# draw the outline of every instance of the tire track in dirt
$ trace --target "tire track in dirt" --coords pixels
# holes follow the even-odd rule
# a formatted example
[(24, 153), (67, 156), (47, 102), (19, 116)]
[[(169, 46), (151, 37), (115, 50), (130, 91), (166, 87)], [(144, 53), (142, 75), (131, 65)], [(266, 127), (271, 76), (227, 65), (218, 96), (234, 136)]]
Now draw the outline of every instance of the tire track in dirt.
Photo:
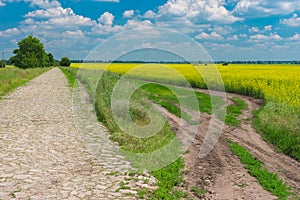
[[(267, 191), (262, 188), (254, 177), (250, 176), (243, 164), (241, 164), (237, 156), (233, 155), (226, 140), (230, 139), (242, 146), (246, 148), (255, 156), (264, 163), (267, 168), (272, 172), (278, 174), (283, 181), (286, 181), (294, 193), (299, 194), (300, 190), (299, 184), (300, 182), (300, 163), (293, 159), (281, 153), (276, 152), (270, 145), (263, 141), (260, 135), (252, 128), (251, 124), (253, 117), (252, 111), (257, 109), (262, 105), (262, 101), (241, 95), (233, 94), (227, 94), (227, 103), (231, 103), (233, 97), (238, 97), (245, 101), (248, 107), (240, 116), (242, 122), (239, 127), (224, 126), (222, 134), (214, 148), (207, 156), (201, 159), (199, 157), (199, 152), (209, 125), (211, 116), (205, 113), (201, 113), (200, 120), (201, 124), (187, 154), (183, 155), (186, 164), (184, 177), (189, 197), (195, 199), (277, 199)], [(164, 109), (160, 109), (170, 122), (172, 129), (176, 132), (179, 126), (185, 126), (184, 130), (188, 132), (195, 130), (195, 127), (187, 124), (180, 124), (180, 119)], [(198, 194), (190, 191), (193, 186), (197, 187), (198, 189), (203, 188), (207, 191), (206, 194)], [(194, 133), (186, 133), (180, 137), (180, 133), (176, 133), (181, 140), (188, 137), (185, 136), (195, 134)], [(197, 113), (186, 111), (194, 118)], [(198, 92), (209, 93), (207, 90), (197, 89)], [(218, 92), (211, 92), (211, 95), (218, 95)]]
[[(300, 195), (300, 163), (297, 161), (282, 153), (276, 152), (272, 146), (265, 142), (252, 126), (251, 122), (253, 118), (253, 111), (258, 109), (263, 104), (262, 100), (256, 99), (242, 95), (227, 93), (227, 98), (232, 99), (233, 97), (237, 97), (241, 99), (246, 103), (248, 108), (244, 110), (240, 117), (243, 122), (239, 127), (226, 127), (224, 132), (224, 136), (232, 140), (242, 146), (246, 148), (255, 156), (264, 163), (267, 168), (272, 172), (277, 174), (292, 187), (294, 193)], [(202, 90), (197, 90), (202, 92), (206, 92), (208, 91)]]
[[(261, 136), (254, 129), (251, 124), (251, 121), (244, 120), (240, 127), (225, 131), (224, 135), (229, 138), (246, 148), (261, 161), (265, 164), (265, 165), (270, 171), (279, 175), (284, 181), (288, 182), (288, 185), (292, 187), (294, 193), (300, 195), (300, 163), (297, 161), (282, 153), (276, 152), (271, 145), (262, 140)], [(259, 108), (261, 104), (258, 100), (240, 95), (231, 94), (226, 95), (230, 98), (235, 96), (240, 98), (248, 104), (248, 109), (244, 111), (240, 117), (242, 119), (253, 119), (253, 111)]]

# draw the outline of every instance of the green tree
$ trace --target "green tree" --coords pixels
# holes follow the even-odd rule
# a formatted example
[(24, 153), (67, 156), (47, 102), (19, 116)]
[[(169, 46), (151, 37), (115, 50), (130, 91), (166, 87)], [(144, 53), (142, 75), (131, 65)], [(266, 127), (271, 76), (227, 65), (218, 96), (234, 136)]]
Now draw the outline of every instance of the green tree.
[(10, 63), (16, 66), (17, 67), (26, 69), (27, 68), (45, 67), (49, 67), (51, 64), (49, 56), (45, 51), (43, 44), (42, 44), (38, 38), (31, 36), (27, 36), (29, 37), (24, 38), (19, 42), (18, 43), (18, 47), (20, 47), (12, 52), (16, 55), (10, 58)]
[(50, 66), (57, 66), (58, 64), (56, 60), (55, 60), (53, 55), (50, 53), (46, 54), (48, 55), (49, 61)]
[(71, 64), (71, 62), (69, 58), (67, 57), (63, 57), (62, 59), (61, 57), (60, 66), (64, 66), (69, 67)]

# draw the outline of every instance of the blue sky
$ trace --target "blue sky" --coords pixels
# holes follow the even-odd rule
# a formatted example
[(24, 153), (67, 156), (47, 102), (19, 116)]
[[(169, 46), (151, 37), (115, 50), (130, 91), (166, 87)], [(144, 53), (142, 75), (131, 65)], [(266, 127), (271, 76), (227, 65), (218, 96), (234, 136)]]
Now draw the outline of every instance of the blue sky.
[[(66, 55), (72, 59), (84, 59), (93, 48), (105, 40), (113, 36), (135, 28), (167, 28), (185, 34), (203, 46), (214, 60), (300, 60), (300, 0), (204, 0), (157, 0), (153, 1), (133, 0), (73, 0), (69, 1), (63, 0), (0, 0), (0, 52), (4, 51), (7, 58), (11, 56), (13, 49), (17, 48), (17, 42), (28, 35), (34, 35), (42, 41), (47, 51), (53, 53), (57, 60)], [(141, 37), (142, 42), (138, 48), (147, 47), (155, 48), (160, 45), (167, 49), (175, 46), (168, 41), (167, 37), (156, 37), (157, 41), (148, 42), (145, 38)], [(176, 42), (176, 49), (186, 53), (194, 49), (188, 49), (186, 42), (180, 40)], [(120, 52), (125, 51), (121, 41), (113, 47), (106, 47), (108, 54), (114, 54), (116, 49)]]

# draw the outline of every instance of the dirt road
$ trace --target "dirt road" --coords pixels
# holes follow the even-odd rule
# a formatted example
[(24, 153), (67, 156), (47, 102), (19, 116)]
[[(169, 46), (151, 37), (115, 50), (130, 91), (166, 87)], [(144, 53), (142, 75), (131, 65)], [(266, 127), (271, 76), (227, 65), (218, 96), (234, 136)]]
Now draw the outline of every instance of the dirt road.
[[(227, 102), (232, 102), (232, 97), (238, 97), (244, 100), (249, 108), (244, 110), (240, 117), (243, 123), (238, 127), (224, 126), (221, 136), (214, 148), (207, 156), (201, 159), (199, 157), (199, 152), (210, 123), (211, 116), (205, 113), (201, 113), (200, 121), (201, 123), (196, 136), (192, 144), (189, 149), (188, 153), (183, 156), (186, 164), (184, 179), (188, 187), (187, 191), (191, 199), (216, 199), (220, 200), (245, 199), (264, 199), (268, 200), (277, 198), (261, 187), (256, 179), (251, 176), (240, 162), (237, 156), (231, 153), (227, 139), (230, 139), (249, 150), (252, 154), (262, 161), (269, 170), (279, 175), (282, 180), (287, 182), (294, 193), (300, 195), (300, 163), (289, 157), (281, 153), (276, 152), (271, 146), (261, 139), (261, 136), (252, 128), (251, 124), (253, 117), (252, 112), (260, 107), (262, 101), (245, 96), (233, 94), (227, 94)], [(162, 112), (166, 115), (174, 130), (178, 130), (179, 123), (180, 119), (163, 109)], [(200, 188), (204, 188), (207, 192), (204, 194), (196, 194), (190, 190), (193, 186)], [(185, 125), (190, 127), (185, 128), (185, 130), (196, 130), (191, 125)], [(201, 92), (208, 93), (208, 90), (197, 90)], [(198, 113), (188, 112), (192, 116)]]

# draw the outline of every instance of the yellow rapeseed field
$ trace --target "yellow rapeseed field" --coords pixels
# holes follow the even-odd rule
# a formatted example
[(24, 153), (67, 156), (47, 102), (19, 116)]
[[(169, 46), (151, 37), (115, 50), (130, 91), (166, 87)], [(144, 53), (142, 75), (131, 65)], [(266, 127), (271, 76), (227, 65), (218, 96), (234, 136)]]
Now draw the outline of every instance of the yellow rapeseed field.
[[(214, 81), (215, 73), (214, 73), (217, 68), (223, 80), (226, 91), (244, 94), (264, 99), (269, 102), (285, 104), (291, 107), (300, 107), (300, 65), (286, 65), (280, 64), (276, 65), (262, 64), (230, 64), (227, 66), (216, 65), (216, 69), (211, 65), (198, 65), (194, 66), (190, 64), (169, 64), (165, 65), (153, 64), (123, 64), (115, 63), (111, 64), (89, 63), (80, 64), (74, 63), (70, 66), (78, 68), (80, 67), (90, 69), (104, 69), (123, 74), (127, 72), (132, 75), (143, 79), (160, 80), (168, 81), (170, 83), (181, 85), (184, 83), (176, 76), (170, 75), (170, 70), (166, 68), (174, 69), (184, 76), (190, 82), (192, 86), (201, 88), (206, 87), (205, 83), (198, 71), (199, 71), (203, 74), (212, 74), (206, 81), (209, 81), (217, 88), (220, 83), (217, 79)], [(141, 66), (138, 71), (134, 72), (129, 71), (139, 66)]]

